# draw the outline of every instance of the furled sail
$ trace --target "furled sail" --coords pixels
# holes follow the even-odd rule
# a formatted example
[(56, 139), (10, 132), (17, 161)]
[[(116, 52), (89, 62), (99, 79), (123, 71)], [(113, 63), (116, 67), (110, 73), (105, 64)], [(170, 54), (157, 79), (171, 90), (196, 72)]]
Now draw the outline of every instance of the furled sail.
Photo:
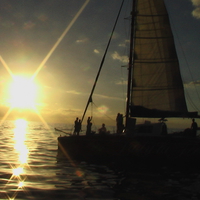
[(188, 113), (185, 99), (183, 86), (179, 68), (179, 64), (175, 48), (174, 41), (166, 8), (163, 0), (136, 0), (136, 9), (133, 15), (135, 30), (134, 34), (133, 61), (133, 73), (130, 112), (131, 117), (181, 117), (188, 116)]

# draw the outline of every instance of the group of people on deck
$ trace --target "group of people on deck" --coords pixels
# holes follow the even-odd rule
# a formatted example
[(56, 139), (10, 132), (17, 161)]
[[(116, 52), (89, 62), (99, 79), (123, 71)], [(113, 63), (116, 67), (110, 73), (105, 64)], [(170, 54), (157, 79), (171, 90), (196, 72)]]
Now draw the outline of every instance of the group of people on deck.
[[(74, 130), (73, 135), (75, 135), (79, 136), (79, 134), (81, 130), (81, 120), (77, 117), (75, 121), (74, 122)], [(88, 117), (87, 121), (86, 134), (88, 136), (93, 134), (92, 129), (92, 124), (91, 120), (92, 122), (92, 117)], [(108, 133), (104, 123), (103, 123), (101, 128), (99, 128), (99, 134), (104, 134)]]
[[(123, 132), (124, 128), (123, 119), (123, 115), (119, 113), (118, 112), (116, 119), (117, 130), (117, 134), (121, 134)], [(79, 134), (81, 130), (82, 125), (81, 124), (81, 120), (77, 117), (75, 121), (74, 122), (74, 130), (73, 135), (75, 135), (79, 136)], [(92, 117), (88, 117), (87, 121), (86, 134), (87, 136), (92, 135), (93, 135), (94, 132), (92, 130)], [(104, 123), (103, 123), (101, 127), (101, 128), (98, 129), (98, 133), (102, 135), (104, 135), (109, 133), (109, 130), (108, 132)]]
[[(123, 119), (123, 115), (119, 113), (118, 112), (116, 119), (117, 130), (117, 134), (122, 134), (124, 129)], [(81, 130), (81, 120), (77, 117), (74, 123), (74, 130), (73, 135), (75, 135), (79, 136), (79, 134)], [(92, 117), (88, 117), (87, 122), (86, 134), (87, 136), (92, 135), (95, 133), (92, 130)], [(190, 130), (191, 130), (191, 136), (196, 137), (198, 128), (197, 122), (196, 124), (195, 119), (192, 119), (192, 122)], [(98, 133), (102, 135), (108, 134), (109, 133), (106, 128), (105, 124), (103, 123), (101, 128), (98, 129)]]
[[(123, 114), (118, 113), (116, 119), (117, 130), (117, 134), (122, 134), (124, 130), (123, 117), (124, 119)], [(99, 134), (103, 134), (101, 135), (108, 133), (109, 133), (106, 129), (105, 124), (103, 123), (101, 128), (99, 130)]]
[[(82, 127), (81, 120), (77, 117), (75, 121), (74, 122), (74, 130), (73, 135), (75, 135), (79, 136), (79, 134), (81, 130)], [(92, 121), (91, 123), (92, 119), (92, 117), (88, 117), (87, 122), (87, 126), (86, 135), (91, 135), (92, 131), (91, 129), (92, 125)]]

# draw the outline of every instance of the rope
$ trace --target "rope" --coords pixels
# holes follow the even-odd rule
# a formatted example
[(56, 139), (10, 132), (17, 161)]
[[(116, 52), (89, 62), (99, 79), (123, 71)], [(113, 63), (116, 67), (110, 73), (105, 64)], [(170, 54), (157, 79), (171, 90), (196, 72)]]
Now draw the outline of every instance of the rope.
[(105, 52), (100, 65), (95, 81), (90, 95), (87, 102), (85, 110), (82, 117), (81, 121), (82, 123), (85, 116), (87, 109), (89, 105), (92, 101), (93, 92), (94, 92), (99, 76), (103, 65), (107, 54), (108, 49), (110, 45), (112, 37), (113, 37), (114, 31), (118, 21), (122, 8), (124, 1), (125, 0), (123, 0), (121, 4), (121, 6), (116, 19), (112, 32), (107, 45)]

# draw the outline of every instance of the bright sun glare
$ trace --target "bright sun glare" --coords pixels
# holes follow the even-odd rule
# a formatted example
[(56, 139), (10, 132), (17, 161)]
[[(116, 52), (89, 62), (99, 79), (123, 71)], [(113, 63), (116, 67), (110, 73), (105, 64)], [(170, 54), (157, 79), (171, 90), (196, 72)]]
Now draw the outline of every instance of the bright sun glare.
[(20, 76), (14, 76), (13, 81), (10, 86), (10, 90), (9, 92), (10, 94), (10, 98), (9, 102), (13, 108), (35, 108), (36, 92), (36, 84), (29, 78), (24, 77)]

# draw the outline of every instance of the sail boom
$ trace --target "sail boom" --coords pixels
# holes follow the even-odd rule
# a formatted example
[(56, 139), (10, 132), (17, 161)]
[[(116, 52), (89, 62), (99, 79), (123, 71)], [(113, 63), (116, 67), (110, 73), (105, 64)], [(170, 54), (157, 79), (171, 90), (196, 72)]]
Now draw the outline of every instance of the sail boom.
[(131, 108), (131, 113), (132, 113), (131, 117), (135, 117), (150, 118), (174, 118), (172, 117), (181, 118), (200, 118), (200, 115), (199, 117), (198, 112), (181, 112), (167, 111), (154, 109), (150, 109), (140, 106), (135, 106)]
[(174, 90), (174, 88), (171, 88), (168, 87), (164, 88), (134, 88), (135, 91), (158, 91), (161, 90), (159, 91), (168, 90), (166, 91), (170, 90)]
[(164, 16), (164, 17), (169, 15), (165, 14), (155, 14), (157, 15), (149, 14), (139, 14), (136, 16), (143, 17), (156, 17), (161, 16), (159, 17)]
[(177, 60), (164, 60), (166, 61), (158, 60), (139, 60), (141, 61), (137, 60), (139, 61), (135, 60), (135, 63), (156, 63), (154, 64), (159, 63), (174, 63), (179, 61)]
[[(141, 37), (137, 36), (139, 37), (135, 37), (135, 39), (140, 39), (144, 40), (145, 39), (149, 40), (152, 39), (153, 40), (154, 39), (158, 40), (159, 39), (165, 39), (172, 38), (170, 36), (166, 37)], [(144, 29), (143, 31), (145, 31)]]

